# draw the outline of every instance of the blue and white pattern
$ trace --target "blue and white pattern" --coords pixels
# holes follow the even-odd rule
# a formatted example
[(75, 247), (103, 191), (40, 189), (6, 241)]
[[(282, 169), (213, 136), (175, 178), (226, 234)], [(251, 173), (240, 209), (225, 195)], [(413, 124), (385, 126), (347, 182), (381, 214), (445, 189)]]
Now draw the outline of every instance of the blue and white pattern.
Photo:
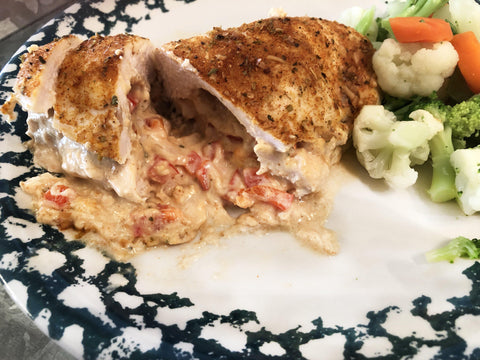
[[(422, 253), (438, 245), (449, 236), (475, 236), (475, 217), (463, 219), (453, 206), (430, 208), (418, 188), (401, 194), (393, 194), (369, 181), (356, 178), (362, 173), (351, 158), (344, 176), (353, 178), (339, 194), (328, 225), (339, 233), (343, 253), (330, 259), (313, 253), (284, 234), (270, 234), (221, 240), (219, 244), (156, 250), (133, 259), (130, 263), (118, 263), (77, 241), (66, 240), (66, 236), (54, 228), (37, 223), (28, 209), (28, 200), (19, 189), (20, 182), (41, 172), (32, 162), (32, 156), (22, 143), (26, 140), (26, 115), (17, 107), (18, 119), (10, 124), (4, 119), (0, 124), (0, 217), (0, 277), (16, 301), (49, 336), (78, 358), (93, 359), (381, 359), (479, 359), (480, 353), (480, 263), (459, 261), (454, 264), (426, 264)], [(49, 22), (20, 48), (0, 74), (0, 100), (8, 99), (19, 64), (19, 56), (31, 44), (42, 44), (69, 33), (85, 35), (131, 32), (159, 39), (173, 39), (192, 31), (192, 15), (206, 28), (219, 25), (219, 21), (211, 23), (217, 9), (214, 2), (179, 0), (106, 0), (81, 2), (69, 8), (64, 15)], [(242, 15), (251, 4), (231, 1), (232, 15), (221, 25), (238, 24), (252, 19)], [(295, 2), (299, 13), (319, 16), (326, 3)], [(216, 5), (224, 10), (226, 2), (218, 0)], [(268, 14), (261, 8), (254, 17)]]

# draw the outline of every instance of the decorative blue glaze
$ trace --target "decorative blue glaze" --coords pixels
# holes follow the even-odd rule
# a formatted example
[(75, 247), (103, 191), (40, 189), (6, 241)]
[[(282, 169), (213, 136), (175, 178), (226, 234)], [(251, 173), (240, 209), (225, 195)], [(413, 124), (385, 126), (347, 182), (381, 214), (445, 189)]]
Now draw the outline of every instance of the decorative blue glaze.
[[(424, 347), (437, 349), (435, 359), (480, 359), (480, 348), (467, 350), (467, 342), (458, 334), (456, 320), (466, 315), (480, 317), (480, 263), (472, 262), (462, 273), (471, 283), (471, 292), (447, 300), (452, 306), (451, 310), (430, 314), (429, 309), (432, 299), (421, 294), (411, 300), (411, 306), (405, 308), (395, 304), (384, 308), (374, 309), (365, 314), (365, 321), (352, 327), (339, 323), (329, 326), (324, 325), (325, 314), (319, 308), (317, 316), (311, 319), (311, 328), (306, 330), (299, 326), (285, 331), (279, 331), (264, 326), (254, 310), (234, 308), (225, 313), (206, 311), (187, 321), (185, 326), (163, 324), (157, 313), (158, 309), (173, 309), (195, 307), (194, 301), (182, 295), (182, 289), (172, 293), (140, 294), (136, 287), (137, 280), (136, 271), (132, 264), (106, 260), (103, 270), (93, 276), (86, 273), (83, 258), (77, 254), (86, 246), (79, 241), (67, 241), (61, 232), (51, 227), (37, 224), (31, 213), (20, 207), (16, 200), (19, 183), (41, 172), (33, 166), (29, 150), (19, 151), (9, 149), (11, 138), (26, 141), (26, 114), (17, 107), (18, 119), (13, 123), (0, 122), (0, 163), (26, 169), (19, 176), (0, 178), (1, 205), (0, 246), (0, 275), (3, 282), (11, 288), (17, 285), (26, 290), (25, 309), (37, 323), (45, 323), (49, 336), (68, 348), (68, 341), (63, 338), (68, 328), (80, 331), (82, 350), (77, 350), (76, 355), (88, 359), (104, 358), (155, 359), (306, 359), (301, 347), (313, 341), (338, 336), (344, 337), (343, 354), (344, 359), (414, 359)], [(59, 28), (66, 18), (84, 19), (94, 16), (104, 27), (103, 35), (108, 35), (112, 29), (122, 23), (127, 31), (132, 31), (132, 26), (142, 21), (150, 21), (152, 13), (168, 13), (167, 2), (158, 0), (132, 1), (122, 0), (115, 2), (115, 11), (107, 14), (98, 9), (102, 1), (81, 2), (74, 14), (67, 13), (44, 26), (34, 38), (41, 40), (27, 41), (21, 53), (32, 43), (41, 44), (49, 42), (58, 36)], [(391, 315), (399, 312), (407, 313), (409, 317), (424, 319), (439, 336), (427, 339), (414, 332), (404, 338), (389, 332), (384, 325)], [(232, 349), (216, 340), (201, 337), (202, 330), (220, 325), (228, 325), (245, 335), (246, 342), (242, 350)], [(66, 301), (67, 293), (77, 286), (93, 294), (98, 293), (101, 311), (92, 314), (88, 306), (72, 306), (71, 300)], [(39, 272), (29, 263), (43, 251), (63, 256), (64, 261), (48, 275)], [(20, 61), (17, 53), (0, 75), (0, 100), (7, 100)], [(374, 338), (384, 339), (392, 348), (385, 353), (367, 356), (361, 351), (365, 341)], [(86, 28), (81, 20), (69, 22), (72, 33), (90, 36), (95, 32)], [(145, 334), (145, 338), (158, 339), (152, 346), (129, 342), (127, 334)], [(124, 10), (131, 4), (145, 5), (144, 17), (129, 16)], [(126, 296), (139, 302), (131, 308), (123, 306), (118, 298)], [(39, 237), (28, 238), (22, 229), (27, 229), (32, 223)], [(278, 351), (274, 354), (263, 351), (266, 344), (276, 344)], [(120, 276), (124, 281), (112, 289), (111, 276)], [(183, 6), (191, 6), (192, 1), (185, 0)], [(14, 234), (10, 233), (12, 228), (19, 230)]]

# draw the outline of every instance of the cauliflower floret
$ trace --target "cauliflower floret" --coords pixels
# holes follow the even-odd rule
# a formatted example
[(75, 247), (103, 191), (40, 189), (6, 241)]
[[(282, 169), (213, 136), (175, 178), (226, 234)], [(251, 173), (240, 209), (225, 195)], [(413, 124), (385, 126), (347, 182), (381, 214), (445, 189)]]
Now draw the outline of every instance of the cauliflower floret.
[(371, 177), (377, 179), (384, 178), (389, 185), (394, 188), (405, 188), (412, 185), (416, 182), (418, 174), (411, 166), (423, 164), (428, 158), (430, 150), (428, 142), (434, 135), (443, 130), (443, 124), (427, 111), (423, 110), (416, 110), (410, 114), (411, 121), (398, 121), (393, 113), (387, 110), (381, 105), (368, 105), (363, 107), (355, 121), (353, 131), (353, 140), (358, 159), (368, 172)]
[(439, 90), (445, 79), (453, 74), (458, 60), (458, 55), (454, 48), (450, 42), (443, 42), (431, 44), (423, 43), (415, 43), (401, 44), (393, 39), (386, 39), (375, 53), (373, 57), (373, 66), (377, 76), (380, 87), (389, 94), (396, 97), (408, 98), (414, 95), (428, 96), (434, 91)]
[(450, 161), (456, 173), (455, 184), (458, 193), (457, 198), (459, 204), (461, 208), (466, 215), (471, 215), (480, 210), (480, 147), (472, 148), (455, 150), (450, 157)]

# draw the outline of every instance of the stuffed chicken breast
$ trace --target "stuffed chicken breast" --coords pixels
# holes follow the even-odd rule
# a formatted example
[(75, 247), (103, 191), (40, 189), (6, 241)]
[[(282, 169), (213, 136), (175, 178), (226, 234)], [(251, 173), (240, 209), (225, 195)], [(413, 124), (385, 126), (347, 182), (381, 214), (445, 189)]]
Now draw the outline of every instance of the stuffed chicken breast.
[[(355, 116), (363, 105), (378, 103), (377, 85), (371, 63), (373, 49), (369, 41), (349, 27), (325, 20), (304, 17), (299, 18), (271, 18), (225, 30), (216, 28), (207, 34), (177, 41), (155, 48), (149, 40), (132, 35), (97, 36), (81, 41), (71, 38), (53, 60), (42, 55), (51, 44), (32, 50), (25, 58), (19, 76), (15, 96), (29, 114), (30, 146), (38, 165), (61, 176), (46, 173), (24, 182), (21, 188), (32, 196), (35, 214), (40, 222), (77, 230), (80, 238), (122, 260), (146, 248), (247, 231), (285, 230), (324, 253), (335, 254), (339, 248), (333, 233), (323, 227), (331, 205), (326, 192), (330, 168), (339, 161), (343, 147), (349, 138)], [(29, 78), (40, 77), (47, 69), (53, 79), (47, 103), (40, 99), (36, 86)]]

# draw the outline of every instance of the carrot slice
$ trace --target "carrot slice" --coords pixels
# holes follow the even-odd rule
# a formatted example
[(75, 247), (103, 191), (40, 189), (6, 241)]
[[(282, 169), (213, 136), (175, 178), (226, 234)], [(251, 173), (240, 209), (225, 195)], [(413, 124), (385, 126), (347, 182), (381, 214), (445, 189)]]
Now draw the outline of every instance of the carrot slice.
[(389, 19), (390, 24), (394, 35), (397, 41), (401, 43), (424, 42), (434, 42), (449, 41), (452, 39), (453, 35), (450, 25), (445, 21), (441, 19), (424, 17), (395, 17)]
[(480, 93), (480, 42), (472, 31), (461, 33), (456, 35), (452, 38), (451, 42), (459, 56), (458, 66), (469, 88), (475, 93)]

